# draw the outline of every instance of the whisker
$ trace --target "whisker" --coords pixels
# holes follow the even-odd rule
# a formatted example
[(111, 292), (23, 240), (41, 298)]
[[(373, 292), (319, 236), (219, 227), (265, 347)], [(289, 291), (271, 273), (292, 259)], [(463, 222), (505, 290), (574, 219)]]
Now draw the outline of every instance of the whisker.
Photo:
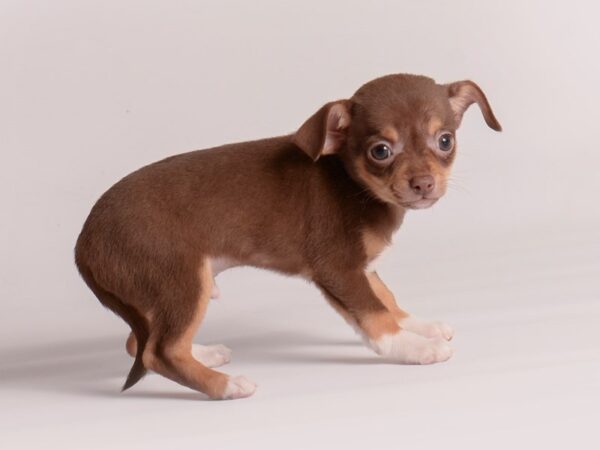
[(447, 186), (449, 188), (459, 192), (464, 193), (471, 194), (471, 193), (468, 188), (460, 183), (453, 177), (449, 178), (448, 179)]

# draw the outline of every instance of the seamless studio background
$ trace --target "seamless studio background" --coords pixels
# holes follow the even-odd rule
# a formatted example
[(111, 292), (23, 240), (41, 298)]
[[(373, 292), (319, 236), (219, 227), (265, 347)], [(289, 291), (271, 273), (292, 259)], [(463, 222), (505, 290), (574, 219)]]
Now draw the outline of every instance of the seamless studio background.
[[(188, 448), (199, 445), (221, 448), (363, 448), (435, 448), (596, 447), (600, 380), (600, 237), (598, 120), (600, 35), (597, 2), (357, 1), (54, 1), (0, 0), (0, 199), (2, 207), (0, 226), (0, 447), (5, 448)], [(483, 87), (505, 131), (499, 135), (488, 129), (475, 106), (467, 113), (458, 135), (459, 153), (448, 195), (430, 210), (410, 212), (378, 269), (402, 306), (417, 315), (450, 323), (456, 329), (455, 357), (445, 364), (418, 368), (381, 363), (307, 283), (252, 269), (235, 269), (218, 277), (223, 299), (212, 303), (196, 341), (225, 344), (234, 350), (228, 373), (246, 375), (260, 386), (252, 399), (211, 403), (195, 393), (152, 374), (123, 396), (118, 392), (131, 363), (124, 350), (126, 324), (103, 309), (80, 280), (72, 261), (74, 241), (94, 201), (117, 180), (138, 167), (172, 154), (233, 142), (290, 133), (326, 101), (350, 96), (364, 81), (397, 71), (424, 74), (443, 82), (469, 78)]]

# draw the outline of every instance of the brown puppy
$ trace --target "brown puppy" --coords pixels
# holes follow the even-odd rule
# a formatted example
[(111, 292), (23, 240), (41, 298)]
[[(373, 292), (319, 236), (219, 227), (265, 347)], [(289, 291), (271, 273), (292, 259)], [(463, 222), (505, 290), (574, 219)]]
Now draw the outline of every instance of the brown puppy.
[(177, 155), (142, 168), (119, 181), (98, 200), (85, 223), (75, 249), (77, 265), (86, 283), (104, 305), (122, 317), (132, 329), (126, 348), (136, 358), (123, 389), (131, 387), (150, 369), (216, 399), (245, 397), (254, 393), (255, 385), (242, 377), (231, 377), (210, 368), (228, 361), (230, 351), (224, 346), (207, 347), (192, 345), (193, 337), (203, 317), (211, 294), (216, 294), (214, 276), (231, 266), (250, 265), (304, 277), (314, 282), (337, 311), (352, 325), (378, 354), (401, 363), (427, 364), (447, 360), (452, 352), (446, 341), (452, 338), (452, 329), (442, 323), (421, 321), (401, 310), (376, 273), (368, 269), (401, 224), (406, 209), (428, 208), (445, 193), (448, 173), (456, 152), (455, 133), (468, 106), (477, 102), (489, 127), (501, 129), (482, 91), (470, 80), (440, 86), (426, 76), (389, 75), (364, 84), (350, 99), (327, 103), (291, 135)]

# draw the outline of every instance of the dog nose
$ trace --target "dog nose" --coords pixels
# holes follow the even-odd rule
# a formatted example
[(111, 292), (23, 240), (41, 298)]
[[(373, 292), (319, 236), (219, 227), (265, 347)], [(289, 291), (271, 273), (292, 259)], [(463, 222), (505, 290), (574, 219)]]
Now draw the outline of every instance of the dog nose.
[(409, 182), (411, 189), (417, 194), (424, 196), (432, 192), (435, 186), (435, 182), (433, 177), (429, 175), (423, 176), (417, 176), (412, 178)]

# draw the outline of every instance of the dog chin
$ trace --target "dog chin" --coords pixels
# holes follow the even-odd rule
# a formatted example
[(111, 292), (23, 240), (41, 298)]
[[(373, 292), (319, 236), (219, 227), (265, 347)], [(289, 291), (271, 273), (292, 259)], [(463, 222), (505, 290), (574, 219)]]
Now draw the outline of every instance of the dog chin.
[(402, 206), (408, 209), (426, 209), (430, 207), (435, 204), (438, 200), (438, 198), (423, 198), (411, 202), (407, 202), (401, 203)]

